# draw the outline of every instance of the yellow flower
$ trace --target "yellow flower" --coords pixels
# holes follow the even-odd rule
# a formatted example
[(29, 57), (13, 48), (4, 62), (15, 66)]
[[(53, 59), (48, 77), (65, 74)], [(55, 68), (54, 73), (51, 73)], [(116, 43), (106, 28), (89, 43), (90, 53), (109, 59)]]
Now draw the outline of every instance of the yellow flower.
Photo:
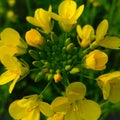
[(77, 20), (81, 15), (83, 11), (84, 7), (84, 5), (81, 5), (77, 10), (77, 5), (75, 1), (71, 0), (65, 0), (59, 5), (58, 12), (59, 15), (55, 14), (56, 13), (51, 13), (50, 16), (56, 20), (60, 21), (59, 22), (59, 24), (64, 31), (68, 32), (72, 29), (73, 25), (77, 23)]
[[(14, 55), (18, 54), (16, 55), (24, 54), (26, 51), (27, 45), (26, 44), (21, 38), (18, 32), (15, 30), (11, 28), (5, 28), (0, 34), (0, 39), (1, 37), (0, 43), (0, 47), (5, 46), (7, 47), (5, 48), (9, 48), (9, 51), (10, 55)], [(6, 51), (6, 50), (7, 49), (3, 50)]]
[(27, 75), (29, 70), (28, 71), (28, 66), (24, 66), (26, 65), (20, 63), (20, 61), (17, 61), (19, 60), (15, 57), (7, 55), (5, 55), (1, 57), (1, 63), (3, 64), (6, 69), (6, 71), (0, 75), (0, 85), (6, 84), (7, 83), (11, 81), (12, 81), (12, 82), (9, 89), (9, 93), (11, 93), (16, 83), (20, 78), (21, 77), (25, 77), (23, 76)]
[(86, 56), (85, 63), (87, 68), (95, 70), (104, 70), (106, 67), (105, 63), (106, 64), (108, 60), (108, 58), (107, 54), (99, 50), (95, 50), (91, 52)]
[[(47, 34), (51, 32), (53, 28), (53, 23), (51, 21), (51, 17), (47, 15), (49, 14), (44, 10), (45, 9), (40, 8), (38, 9), (36, 9), (34, 16), (34, 17), (29, 16), (27, 17), (26, 18), (27, 21), (32, 24), (41, 28), (43, 30), (41, 31)], [(53, 11), (52, 10), (52, 8), (50, 5), (48, 11), (49, 12)]]
[(39, 47), (37, 46), (44, 44), (44, 42), (43, 38), (40, 33), (36, 30), (34, 29), (30, 29), (32, 30), (27, 31), (25, 35), (26, 43), (27, 41), (28, 45), (35, 47)]
[(75, 82), (71, 83), (67, 88), (66, 91), (66, 96), (64, 97), (60, 97), (54, 98), (56, 99), (52, 102), (51, 106), (54, 112), (55, 110), (56, 114), (58, 112), (63, 112), (64, 114), (64, 119), (67, 120), (89, 120), (89, 119), (93, 120), (97, 120), (99, 117), (101, 113), (101, 110), (98, 104), (95, 102), (91, 100), (88, 100), (84, 98), (86, 92), (86, 88), (84, 84), (80, 82)]
[(9, 10), (8, 12), (7, 10), (7, 17), (10, 21), (15, 22), (17, 17), (13, 10)]
[(115, 103), (120, 102), (120, 92), (119, 94), (120, 90), (120, 71), (117, 71), (109, 73), (99, 76), (97, 79), (97, 82), (102, 91), (103, 95), (103, 97), (106, 101), (107, 99), (113, 103)]
[(29, 95), (31, 96), (27, 96), (22, 99), (14, 101), (9, 107), (9, 112), (12, 118), (19, 120), (40, 120), (40, 112), (41, 112), (45, 115), (47, 116), (51, 116), (52, 114), (52, 110), (51, 112), (50, 105), (48, 103), (42, 102), (38, 95)]
[(94, 40), (95, 36), (94, 34), (94, 30), (92, 26), (90, 25), (85, 25), (82, 29), (80, 25), (77, 25), (76, 30), (77, 30), (78, 38), (78, 43), (81, 45), (79, 46), (86, 47), (89, 45), (90, 45), (91, 41)]

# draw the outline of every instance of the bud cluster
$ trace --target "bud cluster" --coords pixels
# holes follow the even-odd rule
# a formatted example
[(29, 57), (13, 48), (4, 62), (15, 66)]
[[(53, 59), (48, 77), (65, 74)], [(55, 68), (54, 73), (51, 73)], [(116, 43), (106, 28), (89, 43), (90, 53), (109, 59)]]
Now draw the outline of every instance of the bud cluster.
[(79, 58), (80, 60), (79, 53), (78, 55), (79, 48), (77, 48), (70, 38), (68, 38), (65, 40), (58, 37), (53, 33), (51, 33), (51, 38), (46, 40), (44, 44), (44, 45), (39, 46), (39, 48), (35, 48), (38, 50), (33, 50), (33, 49), (29, 51), (30, 55), (36, 60), (33, 61), (33, 65), (37, 67), (36, 70), (37, 74), (35, 78), (35, 81), (38, 81), (45, 78), (45, 79), (49, 80), (54, 79), (56, 83), (57, 82), (64, 78), (64, 74), (66, 77), (66, 75), (70, 76), (67, 74), (75, 74), (79, 72), (80, 70), (80, 63)]

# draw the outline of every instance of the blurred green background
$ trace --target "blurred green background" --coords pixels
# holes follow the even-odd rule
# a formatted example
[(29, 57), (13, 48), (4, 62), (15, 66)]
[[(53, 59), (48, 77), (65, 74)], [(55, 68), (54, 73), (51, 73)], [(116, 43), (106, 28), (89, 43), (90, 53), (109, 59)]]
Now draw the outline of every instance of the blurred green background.
[[(51, 4), (53, 8), (52, 8), (54, 12), (57, 12), (57, 10), (59, 3), (63, 0), (0, 0), (0, 32), (5, 28), (7, 27), (11, 27), (17, 30), (24, 39), (25, 32), (31, 28), (35, 27), (26, 22), (26, 16), (32, 16), (34, 15), (34, 11), (38, 8), (43, 8), (47, 10), (50, 4)], [(96, 30), (97, 25), (101, 22), (99, 21), (103, 20), (104, 18), (108, 19), (109, 25), (108, 35), (114, 35), (118, 37), (120, 37), (120, 0), (75, 0), (78, 4), (78, 6), (82, 4), (85, 4), (85, 8), (83, 13), (79, 20), (78, 21), (79, 24), (83, 25), (87, 24), (91, 24)], [(22, 98), (23, 96), (35, 93), (39, 94), (42, 89), (44, 88), (45, 84), (45, 83), (38, 84), (38, 83), (33, 85), (33, 81), (29, 79), (29, 75), (26, 81), (20, 81), (19, 84), (16, 84), (15, 89), (12, 94), (8, 93), (9, 84), (6, 84), (2, 86), (0, 86), (0, 120), (12, 120), (8, 113), (8, 108), (10, 103), (15, 100), (18, 99)], [(110, 57), (108, 65), (109, 65), (108, 70), (108, 71), (111, 69), (116, 70), (120, 70), (120, 51), (116, 51), (112, 50), (110, 52), (109, 58)], [(53, 97), (54, 98), (57, 93), (52, 94), (53, 92), (51, 87), (45, 94), (46, 94), (46, 100), (51, 101)], [(117, 112), (113, 112), (111, 117), (107, 118), (110, 120), (119, 120), (120, 118), (118, 115), (120, 112), (116, 113)], [(29, 55), (27, 56), (23, 56), (25, 59), (29, 59)], [(2, 70), (2, 66), (0, 63), (0, 73)]]

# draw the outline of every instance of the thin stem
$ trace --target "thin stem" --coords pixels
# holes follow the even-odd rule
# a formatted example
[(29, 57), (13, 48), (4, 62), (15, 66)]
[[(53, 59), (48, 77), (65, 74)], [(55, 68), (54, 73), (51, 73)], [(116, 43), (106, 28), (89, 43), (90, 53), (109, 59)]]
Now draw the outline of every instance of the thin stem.
[(45, 87), (40, 94), (40, 96), (42, 96), (44, 92), (45, 92), (52, 82), (52, 81), (51, 79)]
[(31, 7), (30, 4), (30, 0), (26, 0), (26, 4), (28, 12), (28, 15), (32, 15)]

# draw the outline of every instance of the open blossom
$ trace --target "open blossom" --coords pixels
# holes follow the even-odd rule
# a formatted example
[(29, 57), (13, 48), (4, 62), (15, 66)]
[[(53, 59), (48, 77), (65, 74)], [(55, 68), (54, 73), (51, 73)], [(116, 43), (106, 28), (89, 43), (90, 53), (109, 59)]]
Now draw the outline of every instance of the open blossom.
[(78, 8), (77, 9), (77, 5), (75, 1), (71, 0), (64, 0), (59, 6), (58, 10), (58, 14), (54, 13), (51, 13), (50, 16), (54, 19), (58, 21), (60, 26), (64, 31), (68, 32), (72, 29), (73, 25), (77, 23), (77, 20), (81, 15), (83, 11), (84, 7), (84, 5), (82, 5)]
[(87, 68), (95, 70), (104, 70), (106, 68), (106, 64), (108, 60), (108, 58), (107, 54), (99, 50), (95, 50), (91, 52), (87, 55), (86, 56), (85, 63)]
[(115, 103), (120, 102), (120, 92), (119, 94), (120, 90), (120, 71), (115, 71), (113, 72), (101, 75), (97, 78), (97, 82), (102, 91), (103, 95), (103, 98), (106, 100), (108, 100), (112, 102), (113, 103)]
[(24, 97), (22, 99), (14, 101), (14, 102), (10, 104), (9, 108), (9, 112), (12, 118), (13, 118), (17, 120), (40, 120), (40, 113), (41, 111), (44, 115), (49, 116), (53, 115), (52, 114), (52, 110), (51, 112), (50, 106), (49, 104), (42, 101), (41, 100), (38, 95), (34, 94), (36, 95), (32, 95)]
[(26, 43), (27, 41), (28, 45), (35, 47), (37, 47), (45, 43), (44, 42), (42, 35), (35, 29), (30, 29), (32, 30), (27, 31), (25, 35)]
[[(28, 16), (26, 18), (28, 22), (32, 24), (41, 28), (43, 30), (41, 31), (47, 34), (51, 32), (53, 28), (53, 23), (51, 22), (51, 18), (45, 10), (41, 8), (40, 8), (36, 9), (36, 10), (34, 14), (34, 17)], [(48, 10), (48, 12), (51, 12), (52, 11), (52, 7), (50, 6)]]
[(77, 25), (76, 29), (78, 36), (78, 43), (81, 45), (79, 46), (86, 47), (89, 45), (90, 45), (91, 41), (93, 41), (94, 37), (95, 39), (94, 31), (93, 27), (91, 25), (87, 25), (83, 26), (83, 27), (82, 29), (80, 25)]
[[(101, 113), (101, 110), (98, 104), (95, 102), (91, 100), (88, 100), (84, 98), (86, 92), (86, 88), (84, 84), (80, 82), (74, 82), (72, 83), (67, 87), (66, 92), (66, 96), (64, 97), (60, 97), (54, 98), (56, 99), (52, 102), (51, 106), (54, 112), (55, 111), (56, 113), (61, 112), (65, 113), (64, 114), (64, 120), (89, 120), (89, 119), (93, 120), (97, 120), (99, 117)], [(50, 120), (52, 120), (51, 118)]]
[(26, 51), (27, 45), (21, 38), (18, 32), (15, 30), (11, 28), (5, 28), (0, 34), (0, 40), (1, 38), (0, 42), (0, 52), (1, 50), (2, 49), (4, 48), (1, 48), (2, 47), (7, 48), (3, 50), (6, 51), (7, 51), (8, 48), (9, 50), (9, 55), (14, 56), (12, 55), (17, 55), (24, 54)]
[(5, 55), (1, 57), (1, 63), (3, 64), (6, 69), (6, 71), (0, 75), (0, 85), (2, 85), (12, 81), (12, 82), (9, 89), (9, 93), (11, 93), (16, 83), (20, 78), (21, 77), (25, 76), (27, 75), (29, 71), (28, 66), (26, 66), (22, 64), (21, 63), (16, 57), (7, 55)]

